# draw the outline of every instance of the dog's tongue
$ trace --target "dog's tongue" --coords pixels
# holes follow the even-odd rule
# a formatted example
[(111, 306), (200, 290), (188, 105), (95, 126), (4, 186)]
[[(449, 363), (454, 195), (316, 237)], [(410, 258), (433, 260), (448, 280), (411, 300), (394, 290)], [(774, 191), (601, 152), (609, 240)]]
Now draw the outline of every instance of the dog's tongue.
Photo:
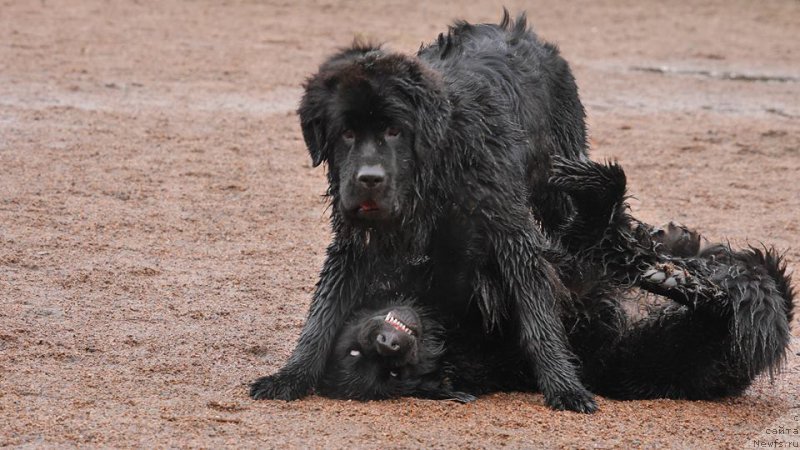
[(377, 210), (378, 206), (376, 202), (372, 200), (369, 200), (364, 202), (360, 205), (360, 209), (363, 211), (368, 211)]

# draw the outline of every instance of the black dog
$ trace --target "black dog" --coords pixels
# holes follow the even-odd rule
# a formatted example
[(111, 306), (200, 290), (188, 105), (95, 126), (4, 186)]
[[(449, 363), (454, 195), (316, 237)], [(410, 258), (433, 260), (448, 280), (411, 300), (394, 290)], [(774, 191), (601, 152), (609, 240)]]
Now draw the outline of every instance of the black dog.
[(276, 374), (254, 381), (250, 393), (253, 398), (293, 399), (306, 395), (321, 377), (337, 331), (363, 300), (403, 290), (465, 325), (479, 321), (489, 333), (505, 333), (517, 346), (519, 364), (524, 365), (552, 408), (588, 412), (597, 410), (591, 394), (582, 384), (556, 307), (568, 293), (542, 251), (548, 244), (537, 223), (549, 232), (558, 228), (573, 210), (566, 196), (548, 187), (551, 155), (576, 160), (586, 154), (584, 114), (570, 70), (554, 46), (542, 42), (528, 29), (523, 15), (514, 24), (506, 14), (500, 25), (472, 25), (460, 22), (413, 58), (358, 44), (330, 58), (307, 83), (299, 111), (303, 134), (315, 166), (327, 161), (333, 236), (305, 326), (289, 362)]
[[(324, 376), (317, 387), (317, 392), (328, 397), (365, 400), (390, 398), (409, 395), (437, 399), (456, 399), (463, 402), (473, 401), (474, 396), (451, 389), (446, 382), (441, 362), (445, 352), (445, 330), (439, 322), (433, 319), (431, 313), (409, 299), (398, 298), (386, 303), (387, 307), (379, 309), (366, 309), (358, 312), (344, 325), (331, 352)], [(480, 337), (481, 329), (475, 333)]]
[[(554, 184), (573, 194), (578, 212), (562, 230), (561, 242), (572, 248), (568, 251), (552, 249), (551, 260), (560, 252), (566, 278), (572, 278), (572, 300), (561, 307), (561, 316), (582, 366), (582, 381), (596, 393), (620, 399), (665, 398), (709, 399), (741, 394), (758, 374), (775, 369), (783, 360), (788, 343), (794, 293), (780, 257), (772, 250), (735, 251), (723, 244), (703, 247), (698, 233), (672, 224), (657, 230), (628, 218), (624, 202), (624, 174), (619, 167), (587, 163), (558, 163)], [(459, 327), (442, 329), (439, 317), (409, 302), (383, 299), (385, 307), (378, 312), (362, 311), (344, 326), (329, 357), (328, 367), (317, 391), (326, 396), (367, 400), (405, 395), (469, 401), (479, 394), (501, 390), (537, 390), (530, 367), (518, 364), (522, 355), (514, 343), (496, 336), (481, 336), (478, 330)], [(683, 302), (657, 307), (646, 318), (633, 322), (623, 310), (621, 299), (632, 281)], [(641, 266), (644, 260), (651, 260), (655, 266)]]

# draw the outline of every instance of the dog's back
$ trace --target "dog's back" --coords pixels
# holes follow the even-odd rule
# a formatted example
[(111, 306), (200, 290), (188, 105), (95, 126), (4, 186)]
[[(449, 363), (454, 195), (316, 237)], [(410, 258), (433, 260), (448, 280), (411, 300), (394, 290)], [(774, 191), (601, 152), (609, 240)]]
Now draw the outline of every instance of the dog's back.
[(513, 21), (506, 10), (500, 24), (471, 24), (461, 21), (454, 24), (446, 34), (440, 34), (437, 40), (419, 50), (418, 57), (441, 75), (446, 85), (464, 103), (471, 103), (487, 111), (510, 110), (506, 117), (518, 121), (515, 126), (529, 145), (517, 151), (516, 157), (529, 186), (529, 203), (546, 229), (552, 229), (571, 213), (569, 200), (548, 186), (547, 181), (550, 175), (550, 159), (553, 155), (575, 161), (588, 154), (584, 108), (579, 98), (576, 84), (568, 64), (561, 56), (556, 46), (540, 39), (528, 26), (524, 13)]

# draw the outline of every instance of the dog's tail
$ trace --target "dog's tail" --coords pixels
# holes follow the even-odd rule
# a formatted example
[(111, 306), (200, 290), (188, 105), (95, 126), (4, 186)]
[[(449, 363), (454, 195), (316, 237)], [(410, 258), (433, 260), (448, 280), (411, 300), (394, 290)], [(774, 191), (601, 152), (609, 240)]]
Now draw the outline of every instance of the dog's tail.
[(772, 375), (784, 361), (791, 336), (790, 327), (793, 316), (795, 293), (791, 285), (791, 275), (787, 274), (787, 266), (782, 256), (773, 248), (750, 248), (735, 254), (740, 263), (741, 276), (736, 279), (727, 276), (720, 282), (735, 297), (731, 304), (733, 316), (732, 326), (735, 337), (734, 350), (744, 364), (741, 370), (745, 370), (753, 377), (767, 370)]

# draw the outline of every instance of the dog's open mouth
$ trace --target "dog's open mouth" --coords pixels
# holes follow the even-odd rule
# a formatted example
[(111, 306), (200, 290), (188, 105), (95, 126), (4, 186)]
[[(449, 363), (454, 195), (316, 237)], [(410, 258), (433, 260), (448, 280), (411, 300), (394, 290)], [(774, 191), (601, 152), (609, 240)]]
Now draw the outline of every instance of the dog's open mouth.
[(375, 201), (371, 200), (367, 200), (369, 201), (365, 201), (359, 205), (358, 211), (362, 213), (365, 213), (377, 211), (380, 209), (378, 205)]
[(392, 311), (390, 311), (383, 320), (399, 331), (403, 332), (411, 336), (414, 336), (414, 331), (406, 324), (400, 320), (394, 315)]

